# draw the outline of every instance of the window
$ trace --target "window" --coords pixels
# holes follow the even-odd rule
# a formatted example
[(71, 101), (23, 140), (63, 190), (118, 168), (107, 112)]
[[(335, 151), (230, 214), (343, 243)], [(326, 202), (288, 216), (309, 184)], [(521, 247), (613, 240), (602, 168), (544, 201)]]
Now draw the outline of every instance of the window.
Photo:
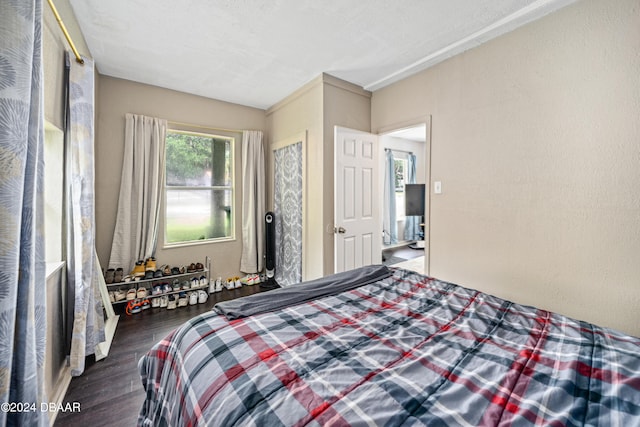
[(233, 137), (169, 130), (166, 137), (165, 234), (166, 245), (203, 241), (229, 240), (234, 238), (233, 185), (233, 149), (235, 140)]
[(394, 159), (395, 185), (396, 207), (396, 220), (404, 220), (405, 216), (405, 189), (407, 165), (408, 163), (406, 159)]

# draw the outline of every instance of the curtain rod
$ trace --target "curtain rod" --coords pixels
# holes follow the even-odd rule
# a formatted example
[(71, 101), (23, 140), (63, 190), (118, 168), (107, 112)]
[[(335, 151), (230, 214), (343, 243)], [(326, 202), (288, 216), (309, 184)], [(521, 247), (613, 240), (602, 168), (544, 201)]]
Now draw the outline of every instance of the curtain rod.
[(171, 125), (185, 126), (186, 127), (196, 128), (208, 130), (228, 132), (236, 133), (240, 133), (244, 132), (243, 130), (233, 129), (220, 128), (203, 126), (189, 123), (180, 122), (169, 120), (166, 121)]
[(78, 52), (59, 14), (52, 0), (48, 0), (49, 5), (59, 25), (71, 48), (76, 58), (76, 61), (81, 64), (84, 64), (84, 61)]
[(413, 152), (411, 151), (402, 150), (393, 148), (385, 148), (385, 151), (393, 151), (403, 153), (409, 154), (413, 155)]

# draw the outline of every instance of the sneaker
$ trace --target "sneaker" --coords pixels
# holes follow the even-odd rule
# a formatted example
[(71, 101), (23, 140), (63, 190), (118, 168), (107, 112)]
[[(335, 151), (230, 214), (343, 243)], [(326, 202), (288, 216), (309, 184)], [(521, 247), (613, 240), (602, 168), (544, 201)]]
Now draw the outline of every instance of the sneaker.
[(128, 290), (126, 294), (126, 300), (129, 301), (136, 299), (136, 296), (137, 292), (135, 288), (132, 288)]
[(150, 308), (151, 306), (150, 301), (148, 299), (144, 299), (142, 302), (142, 310), (146, 310)]
[(158, 297), (156, 298), (152, 298), (151, 301), (151, 306), (154, 308), (156, 308), (160, 307), (160, 301), (162, 297)]
[(234, 279), (235, 284), (235, 288), (237, 289), (242, 287), (242, 283), (239, 277), (235, 277), (235, 281)]
[(223, 289), (223, 283), (221, 278), (219, 276), (215, 283), (214, 293), (215, 292), (221, 292)]
[(156, 261), (154, 257), (149, 257), (145, 262), (145, 270), (154, 272), (157, 270)]
[(172, 291), (172, 288), (170, 284), (168, 283), (164, 283), (162, 286), (162, 293), (168, 293)]
[(168, 304), (168, 297), (169, 296), (165, 295), (157, 299), (161, 300), (159, 302), (159, 306), (162, 308), (167, 308)]
[(181, 283), (181, 290), (187, 290), (191, 289), (191, 282), (187, 280), (186, 280)]
[(202, 275), (199, 280), (199, 285), (203, 287), (208, 285), (209, 283), (209, 281), (206, 276)]
[(235, 283), (233, 278), (228, 278), (226, 281), (225, 285), (226, 289), (234, 289), (235, 287)]
[(173, 295), (169, 295), (168, 298), (167, 309), (170, 310), (175, 309), (177, 306), (176, 300), (174, 296)]
[(140, 300), (136, 299), (135, 299), (128, 302), (125, 310), (126, 314), (130, 315), (132, 314), (136, 314), (140, 312), (142, 304)]
[(114, 292), (115, 302), (121, 301), (126, 299), (127, 294), (123, 289), (119, 289), (115, 291)]
[(194, 291), (189, 294), (189, 305), (194, 305), (198, 303), (198, 292), (196, 291)]
[(152, 295), (158, 295), (162, 294), (162, 287), (159, 285), (154, 285), (152, 291)]
[(198, 303), (200, 303), (201, 304), (206, 302), (208, 298), (208, 294), (203, 290), (200, 290), (197, 292), (198, 296)]
[(177, 303), (178, 308), (179, 307), (183, 307), (188, 305), (188, 298), (185, 292), (180, 292)]
[(109, 297), (111, 303), (114, 303), (115, 301), (115, 295), (113, 291), (109, 291), (108, 293)]
[(137, 291), (137, 298), (139, 299), (143, 299), (147, 297), (148, 293), (147, 289), (144, 287), (140, 287)]
[(176, 278), (173, 282), (172, 289), (174, 291), (179, 291), (180, 289), (180, 281), (177, 279)]

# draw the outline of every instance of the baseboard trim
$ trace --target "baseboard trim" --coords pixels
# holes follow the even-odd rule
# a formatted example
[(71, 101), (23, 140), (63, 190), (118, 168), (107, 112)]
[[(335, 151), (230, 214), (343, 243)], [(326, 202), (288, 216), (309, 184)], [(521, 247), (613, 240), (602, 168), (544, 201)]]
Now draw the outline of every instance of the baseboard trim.
[[(49, 397), (49, 402), (55, 403), (57, 407), (62, 404), (69, 388), (72, 379), (70, 366), (65, 365), (60, 374), (57, 382), (53, 390), (53, 395)], [(49, 413), (50, 417), (49, 421), (51, 427), (53, 427), (58, 411), (50, 411)]]

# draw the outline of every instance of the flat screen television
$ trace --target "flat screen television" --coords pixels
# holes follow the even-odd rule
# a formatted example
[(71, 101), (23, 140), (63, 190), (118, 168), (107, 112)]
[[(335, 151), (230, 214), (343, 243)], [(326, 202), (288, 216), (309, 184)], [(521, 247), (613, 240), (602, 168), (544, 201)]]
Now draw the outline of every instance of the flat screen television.
[(424, 216), (425, 210), (425, 184), (405, 184), (405, 215), (410, 216)]

